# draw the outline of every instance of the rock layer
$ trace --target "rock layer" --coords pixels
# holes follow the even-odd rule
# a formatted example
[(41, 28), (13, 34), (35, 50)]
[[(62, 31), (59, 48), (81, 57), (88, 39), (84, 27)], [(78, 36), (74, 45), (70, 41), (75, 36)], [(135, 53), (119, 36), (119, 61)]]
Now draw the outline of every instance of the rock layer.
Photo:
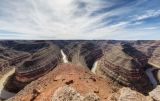
[(159, 63), (160, 59), (160, 47), (159, 47), (157, 48), (156, 48), (152, 55), (153, 56), (149, 59), (148, 63), (153, 66), (159, 69), (160, 69), (160, 61)]
[(15, 75), (13, 76), (6, 86), (6, 88), (10, 90), (11, 91), (16, 92), (23, 88), (26, 85), (32, 81), (42, 76), (50, 71), (58, 65), (61, 61), (61, 57), (60, 50), (57, 46), (52, 45), (46, 48), (43, 48), (34, 53), (32, 56), (20, 64), (16, 69)]
[(75, 64), (79, 64), (85, 67), (89, 67), (87, 68), (91, 69), (95, 61), (103, 55), (102, 52), (102, 51), (99, 46), (98, 46), (94, 43), (85, 41), (83, 42), (74, 42), (66, 46), (64, 49), (65, 54), (68, 56), (68, 60), (73, 63)]
[[(149, 85), (149, 83), (148, 79), (145, 74), (144, 69), (144, 67), (147, 63), (147, 59), (145, 55), (137, 50), (131, 46), (129, 45), (124, 44), (120, 45), (114, 45), (108, 46), (108, 47), (105, 51), (104, 55), (99, 61), (98, 69), (99, 73), (97, 71), (97, 74), (101, 74), (107, 76), (109, 76), (119, 82), (125, 85), (130, 86), (136, 86), (136, 88), (142, 88), (142, 86), (146, 86), (149, 88), (147, 85)], [(140, 85), (142, 84), (144, 84), (145, 85)], [(137, 85), (138, 83), (139, 85)]]

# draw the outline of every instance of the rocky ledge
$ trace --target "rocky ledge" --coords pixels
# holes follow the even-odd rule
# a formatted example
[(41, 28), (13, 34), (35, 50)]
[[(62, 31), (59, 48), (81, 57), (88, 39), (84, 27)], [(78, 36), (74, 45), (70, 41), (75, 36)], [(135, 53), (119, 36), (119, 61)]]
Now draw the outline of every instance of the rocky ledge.
[[(7, 101), (106, 101), (109, 96), (113, 93), (113, 89), (112, 91), (111, 86), (109, 83), (111, 81), (107, 81), (100, 77), (93, 74), (87, 69), (83, 67), (71, 64), (63, 64), (56, 67), (56, 68), (44, 76), (34, 81), (29, 84), (15, 96)], [(66, 99), (70, 98), (69, 99), (69, 100)]]

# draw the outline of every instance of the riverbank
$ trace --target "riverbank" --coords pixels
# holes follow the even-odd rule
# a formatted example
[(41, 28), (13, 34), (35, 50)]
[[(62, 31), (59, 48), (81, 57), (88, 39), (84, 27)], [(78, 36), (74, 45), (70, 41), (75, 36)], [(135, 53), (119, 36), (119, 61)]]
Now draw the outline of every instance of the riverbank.
[(13, 68), (5, 74), (0, 78), (0, 99), (7, 99), (15, 95), (14, 93), (9, 92), (4, 89), (5, 84), (9, 77), (15, 73), (15, 68)]

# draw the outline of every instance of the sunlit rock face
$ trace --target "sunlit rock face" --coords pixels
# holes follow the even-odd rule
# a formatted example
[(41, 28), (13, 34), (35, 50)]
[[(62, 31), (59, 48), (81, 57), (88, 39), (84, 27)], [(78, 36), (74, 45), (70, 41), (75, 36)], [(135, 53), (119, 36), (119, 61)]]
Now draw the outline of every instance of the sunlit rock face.
[(73, 42), (68, 45), (64, 48), (64, 52), (67, 56), (69, 61), (75, 64), (82, 65), (85, 67), (89, 67), (87, 68), (91, 69), (95, 61), (99, 59), (102, 55), (102, 51), (99, 46), (94, 43), (95, 42), (84, 41), (82, 42)]
[(78, 91), (75, 91), (77, 90), (70, 86), (62, 86), (64, 87), (59, 87), (54, 93), (53, 98), (52, 96), (52, 101), (100, 101), (100, 99), (95, 93), (91, 92), (90, 92), (86, 94), (81, 95)]
[(160, 69), (160, 61), (159, 63), (160, 59), (160, 47), (156, 48), (148, 62), (149, 64), (159, 69)]
[(106, 100), (109, 101), (153, 101), (153, 99), (149, 96), (145, 96), (138, 92), (130, 89), (131, 88), (124, 87), (122, 88), (116, 93), (115, 93)]
[(55, 67), (61, 62), (61, 55), (59, 47), (56, 47), (58, 46), (52, 44), (47, 47), (42, 48), (38, 50), (39, 51), (33, 53), (28, 59), (23, 62), (18, 66), (17, 65), (16, 70), (14, 75), (11, 79), (9, 83), (8, 81), (8, 85), (7, 87), (9, 90), (17, 92), (18, 91), (24, 87), (25, 85), (38, 78), (42, 76), (50, 71)]
[(150, 92), (149, 91), (149, 96), (151, 96), (154, 100), (155, 101), (160, 101), (160, 85), (158, 85), (155, 89)]
[[(123, 84), (128, 86), (132, 86), (133, 85), (137, 87), (135, 88), (141, 88), (149, 84), (148, 78), (146, 76), (144, 71), (144, 67), (147, 63), (147, 58), (144, 54), (137, 50), (133, 47), (131, 45), (125, 44), (121, 44), (117, 45), (108, 45), (104, 52), (104, 56), (99, 60), (97, 74), (101, 74), (106, 76), (107, 78), (108, 76)], [(136, 83), (138, 82), (142, 82), (140, 83)], [(144, 84), (142, 86), (141, 83)], [(141, 85), (137, 85), (138, 84), (139, 84)]]

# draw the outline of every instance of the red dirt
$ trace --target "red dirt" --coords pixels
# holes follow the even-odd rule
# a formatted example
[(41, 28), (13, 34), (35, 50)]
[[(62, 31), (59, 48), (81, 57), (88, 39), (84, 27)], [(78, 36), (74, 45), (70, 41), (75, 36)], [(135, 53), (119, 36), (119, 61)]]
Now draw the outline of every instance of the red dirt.
[(111, 88), (111, 84), (110, 86), (108, 82), (102, 78), (95, 75), (88, 70), (83, 67), (74, 65), (72, 64), (63, 64), (56, 67), (56, 68), (44, 76), (35, 81), (28, 85), (14, 97), (9, 100), (14, 101), (52, 101), (52, 97), (55, 91), (55, 90), (64, 85), (70, 85), (83, 95), (84, 94), (89, 92), (93, 92), (97, 94), (100, 97), (101, 101), (106, 101), (106, 100), (113, 92)]

